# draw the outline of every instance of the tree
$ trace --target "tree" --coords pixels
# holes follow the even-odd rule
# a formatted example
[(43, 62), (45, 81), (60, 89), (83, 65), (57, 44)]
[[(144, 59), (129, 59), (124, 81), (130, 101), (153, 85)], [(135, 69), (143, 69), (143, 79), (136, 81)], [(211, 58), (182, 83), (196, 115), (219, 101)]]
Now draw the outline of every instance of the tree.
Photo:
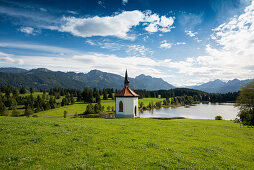
[(29, 90), (31, 94), (34, 93), (34, 88), (32, 87), (31, 86)]
[(10, 98), (10, 102), (9, 109), (11, 110), (15, 110), (17, 107), (17, 100), (16, 102), (15, 98)]
[(217, 116), (216, 115), (215, 120), (223, 120), (222, 116)]
[(73, 95), (71, 93), (70, 100), (71, 104), (74, 104), (75, 102)]
[(67, 111), (65, 109), (64, 113), (64, 117), (65, 119), (67, 115)]
[(33, 110), (32, 110), (30, 105), (28, 105), (25, 111), (25, 114), (24, 115), (28, 117), (33, 114)]
[(95, 93), (95, 97), (96, 103), (100, 103), (101, 101), (100, 95), (98, 91)]
[(243, 125), (252, 126), (254, 125), (254, 81), (252, 82), (247, 84), (241, 88), (240, 95), (237, 97), (236, 104), (234, 105), (238, 106), (240, 111), (239, 112), (238, 116), (240, 120), (240, 121)]
[(96, 113), (100, 113), (102, 109), (102, 107), (100, 103), (98, 104), (97, 102), (94, 106), (94, 112)]
[(104, 90), (103, 93), (103, 100), (108, 100), (108, 96), (106, 90)]
[(25, 94), (26, 92), (26, 90), (23, 85), (20, 89), (20, 94)]
[(112, 98), (113, 100), (113, 94), (111, 90), (109, 92), (108, 98)]
[(86, 110), (84, 113), (85, 114), (94, 114), (94, 108), (92, 104), (91, 103), (87, 105)]
[(0, 103), (0, 116), (4, 116), (7, 115), (7, 110), (3, 102), (1, 100)]
[(13, 93), (12, 91), (13, 95), (14, 96), (18, 96), (19, 93), (17, 88), (14, 88)]

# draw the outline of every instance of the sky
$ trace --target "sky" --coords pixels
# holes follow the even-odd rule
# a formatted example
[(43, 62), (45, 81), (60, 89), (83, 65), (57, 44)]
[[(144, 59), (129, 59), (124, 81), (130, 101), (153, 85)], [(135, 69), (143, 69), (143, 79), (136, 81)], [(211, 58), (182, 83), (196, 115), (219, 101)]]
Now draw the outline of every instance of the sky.
[(144, 0), (77, 0), (73, 1), (57, 0), (38, 0), (34, 1), (28, 0), (24, 1), (0, 0), (0, 67), (15, 67), (27, 69), (38, 68), (45, 68), (55, 71), (70, 71), (86, 73), (94, 69), (117, 74), (124, 76), (126, 68), (130, 77), (134, 77), (143, 74), (163, 79), (174, 86), (186, 86), (197, 85), (217, 79), (225, 81), (237, 78), (241, 80), (254, 78), (254, 0)]

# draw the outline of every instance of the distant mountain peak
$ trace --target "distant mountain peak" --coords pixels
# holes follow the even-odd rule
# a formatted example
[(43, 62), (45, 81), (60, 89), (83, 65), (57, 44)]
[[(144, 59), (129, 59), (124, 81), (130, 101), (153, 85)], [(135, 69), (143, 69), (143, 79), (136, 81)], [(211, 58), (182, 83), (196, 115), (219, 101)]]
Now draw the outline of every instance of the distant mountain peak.
[(137, 76), (136, 75), (135, 79), (142, 78), (154, 78), (148, 75), (142, 74), (141, 74)]
[(39, 68), (35, 69), (31, 69), (30, 72), (53, 72), (51, 70), (44, 68)]

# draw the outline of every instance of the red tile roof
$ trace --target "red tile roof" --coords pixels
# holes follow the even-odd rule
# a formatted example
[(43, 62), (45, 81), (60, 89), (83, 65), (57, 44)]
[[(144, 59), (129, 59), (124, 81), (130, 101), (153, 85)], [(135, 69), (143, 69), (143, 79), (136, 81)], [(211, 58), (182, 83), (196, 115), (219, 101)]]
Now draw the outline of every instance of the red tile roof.
[(116, 97), (136, 97), (140, 96), (137, 94), (127, 86), (125, 87), (119, 92), (114, 96)]

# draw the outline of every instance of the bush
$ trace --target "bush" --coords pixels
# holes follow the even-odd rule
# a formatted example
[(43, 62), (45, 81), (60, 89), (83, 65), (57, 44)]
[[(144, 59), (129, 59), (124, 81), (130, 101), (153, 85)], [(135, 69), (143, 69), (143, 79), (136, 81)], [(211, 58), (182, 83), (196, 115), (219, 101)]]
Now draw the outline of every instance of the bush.
[(11, 114), (12, 117), (19, 117), (20, 116), (20, 112), (16, 110), (13, 110)]
[(217, 116), (216, 115), (215, 120), (222, 120), (222, 116)]
[(67, 115), (67, 111), (64, 111), (64, 117), (65, 119)]

